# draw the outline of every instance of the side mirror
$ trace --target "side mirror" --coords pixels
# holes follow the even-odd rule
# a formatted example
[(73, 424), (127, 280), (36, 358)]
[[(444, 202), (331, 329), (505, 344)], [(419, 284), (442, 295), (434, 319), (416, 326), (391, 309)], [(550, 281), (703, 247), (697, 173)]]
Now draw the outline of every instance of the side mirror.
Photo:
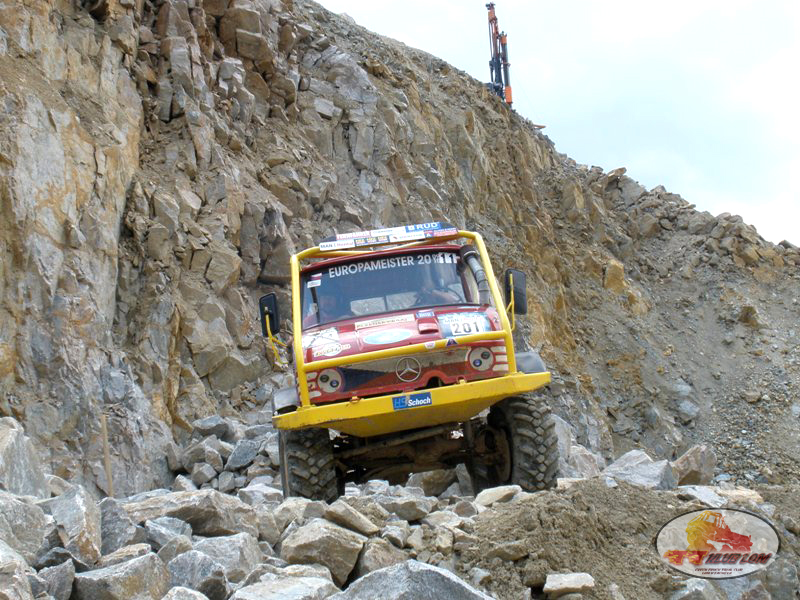
[[(261, 297), (259, 301), (259, 305), (262, 333), (266, 338), (271, 330), (273, 335), (278, 333), (280, 328), (280, 317), (277, 297), (275, 293), (271, 293)], [(269, 332), (266, 324), (269, 323)]]
[(526, 274), (520, 270), (512, 269), (507, 269), (504, 276), (505, 290), (505, 299), (508, 304), (513, 296), (514, 302), (514, 313), (523, 315), (527, 314), (526, 278)]

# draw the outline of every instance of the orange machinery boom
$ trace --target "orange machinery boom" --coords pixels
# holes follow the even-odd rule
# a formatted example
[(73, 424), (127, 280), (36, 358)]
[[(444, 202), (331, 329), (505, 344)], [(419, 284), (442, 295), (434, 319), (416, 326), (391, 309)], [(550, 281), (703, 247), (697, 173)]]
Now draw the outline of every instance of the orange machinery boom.
[(505, 32), (500, 33), (494, 3), (487, 3), (491, 55), (490, 66), (491, 82), (486, 86), (495, 94), (511, 106), (512, 102), (512, 90), (510, 82), (507, 42), (507, 36)]

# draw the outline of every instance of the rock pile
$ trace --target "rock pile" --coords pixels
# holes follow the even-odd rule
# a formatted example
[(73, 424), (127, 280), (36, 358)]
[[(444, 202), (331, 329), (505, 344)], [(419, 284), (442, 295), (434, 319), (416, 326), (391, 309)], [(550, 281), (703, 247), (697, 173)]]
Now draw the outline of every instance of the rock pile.
[[(526, 269), (531, 283), (531, 315), (520, 320), (520, 340), (543, 350), (548, 363), (566, 386), (555, 403), (558, 414), (574, 428), (576, 452), (567, 447), (562, 468), (586, 475), (638, 444), (669, 460), (708, 437), (700, 432), (714, 420), (696, 394), (721, 405), (730, 388), (723, 381), (753, 356), (754, 378), (774, 380), (769, 368), (788, 369), (787, 383), (767, 396), (775, 404), (796, 393), (797, 338), (786, 331), (797, 318), (796, 304), (776, 309), (767, 286), (784, 281), (783, 297), (797, 300), (798, 248), (787, 242), (773, 247), (735, 216), (708, 216), (662, 188), (644, 189), (620, 169), (608, 172), (575, 164), (521, 116), (507, 111), (480, 83), (434, 57), (370, 33), (308, 0), (235, 0), (62, 3), (38, 0), (0, 15), (3, 67), (1, 144), (9, 167), (1, 172), (11, 217), (0, 228), (3, 264), (0, 309), (0, 414), (24, 421), (52, 468), (98, 494), (108, 494), (99, 414), (107, 415), (115, 493), (127, 494), (171, 484), (165, 448), (196, 419), (218, 413), (247, 415), (262, 411), (272, 390), (287, 384), (285, 374), (268, 360), (256, 320), (258, 295), (275, 290), (286, 307), (289, 255), (334, 232), (440, 219), (485, 233), (497, 263)], [(776, 481), (795, 473), (796, 456), (773, 461), (767, 474), (734, 453), (752, 440), (717, 450), (729, 469)], [(720, 365), (685, 348), (724, 344), (737, 354)], [(692, 389), (685, 397), (672, 391), (680, 379)], [(196, 479), (212, 476), (204, 466)]]
[[(277, 433), (269, 423), (247, 427), (238, 422), (217, 417), (210, 417), (193, 422), (193, 439), (180, 452), (175, 445), (171, 446), (168, 458), (171, 470), (180, 473), (173, 485), (175, 491), (187, 491), (210, 488), (224, 492), (238, 493), (243, 501), (254, 504), (264, 501), (274, 501), (282, 496), (280, 490), (272, 486), (276, 481), (279, 463)], [(279, 477), (276, 486), (280, 488)]]
[[(455, 473), (417, 474), (413, 481), (441, 492), (441, 497), (426, 496), (422, 487), (392, 486), (381, 480), (347, 488), (347, 494), (331, 505), (299, 498), (283, 499), (282, 490), (272, 485), (275, 464), (258, 460), (267, 456), (275, 432), (264, 426), (246, 428), (222, 418), (209, 418), (194, 423), (199, 435), (208, 434), (181, 451), (179, 468), (191, 470), (192, 478), (178, 474), (173, 491), (160, 489), (120, 499), (106, 498), (97, 503), (83, 486), (52, 477), (40, 498), (0, 491), (0, 554), (5, 566), (0, 575), (0, 589), (18, 599), (115, 600), (177, 598), (206, 598), (210, 600), (278, 598), (325, 598), (358, 580), (337, 598), (365, 598), (374, 593), (375, 585), (388, 586), (398, 598), (424, 588), (450, 595), (479, 598), (487, 597), (453, 575), (458, 549), (476, 540), (470, 534), (473, 518), (488, 507), (523, 496), (518, 487), (489, 489), (474, 499), (461, 496)], [(49, 478), (28, 461), (22, 469), (4, 474), (3, 484), (30, 491)], [(13, 448), (17, 456), (36, 456), (18, 424), (7, 418), (0, 440), (0, 448)], [(209, 466), (216, 475), (197, 477), (206, 470), (198, 465)], [(382, 569), (378, 579), (365, 577)]]
[[(170, 459), (179, 471), (172, 490), (158, 489), (125, 498), (95, 500), (83, 486), (44, 474), (35, 463), (33, 446), (16, 421), (4, 419), (0, 447), (31, 458), (22, 469), (4, 472), (1, 484), (32, 491), (44, 482), (47, 488), (39, 497), (0, 491), (0, 589), (12, 598), (46, 600), (201, 599), (215, 600), (408, 598), (420, 596), (422, 589), (436, 597), (515, 598), (519, 578), (553, 598), (593, 590), (598, 577), (608, 591), (627, 589), (631, 581), (620, 575), (608, 583), (609, 571), (565, 572), (566, 563), (542, 559), (541, 535), (550, 536), (551, 543), (563, 544), (540, 514), (535, 524), (525, 525), (536, 511), (558, 511), (585, 503), (586, 485), (598, 511), (618, 511), (617, 502), (644, 502), (642, 518), (657, 532), (669, 501), (697, 506), (742, 507), (775, 517), (777, 509), (757, 492), (726, 483), (707, 485), (713, 471), (713, 458), (706, 447), (695, 447), (675, 462), (654, 461), (642, 451), (630, 451), (590, 479), (561, 479), (556, 492), (526, 493), (517, 486), (489, 488), (472, 497), (463, 469), (414, 474), (403, 487), (380, 481), (346, 486), (345, 495), (331, 504), (299, 498), (284, 499), (269, 450), (275, 433), (269, 426), (247, 426), (235, 420), (212, 417), (195, 422), (196, 437)], [(762, 586), (766, 592), (797, 583), (796, 555), (770, 570)], [(784, 536), (800, 535), (794, 516), (780, 508)], [(608, 525), (590, 520), (585, 525), (594, 537)], [(197, 465), (207, 465), (215, 473), (201, 482), (196, 475), (207, 470)], [(693, 582), (675, 598), (693, 597)], [(629, 527), (620, 523), (615, 535), (630, 535)], [(518, 574), (508, 580), (501, 573), (510, 570)], [(671, 500), (652, 496), (669, 493)]]

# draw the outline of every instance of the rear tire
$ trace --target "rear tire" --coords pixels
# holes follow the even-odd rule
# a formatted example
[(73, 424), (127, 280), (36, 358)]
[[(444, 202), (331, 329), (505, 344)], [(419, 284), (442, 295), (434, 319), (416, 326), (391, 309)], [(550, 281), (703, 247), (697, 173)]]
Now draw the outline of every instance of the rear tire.
[[(524, 491), (533, 492), (553, 488), (556, 484), (559, 457), (555, 424), (548, 406), (540, 399), (517, 397), (510, 397), (492, 407), (489, 414), (488, 422), (491, 429), (505, 434), (510, 462), (510, 469), (508, 464), (486, 465), (475, 459), (471, 473), (476, 494), (482, 489), (492, 486), (514, 484), (519, 485)], [(504, 472), (509, 474), (502, 479), (496, 475)]]
[(298, 496), (314, 500), (333, 502), (339, 495), (338, 481), (333, 453), (333, 446), (327, 429), (304, 429), (300, 430), (279, 430), (280, 471), (284, 497)]

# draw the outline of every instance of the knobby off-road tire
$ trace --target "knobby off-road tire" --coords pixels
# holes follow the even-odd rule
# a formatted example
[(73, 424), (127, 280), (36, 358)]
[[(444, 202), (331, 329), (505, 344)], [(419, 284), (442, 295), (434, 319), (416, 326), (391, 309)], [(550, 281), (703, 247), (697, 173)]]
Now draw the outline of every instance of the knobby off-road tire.
[(500, 483), (520, 485), (523, 490), (531, 492), (553, 488), (556, 484), (559, 457), (555, 424), (549, 408), (545, 402), (538, 398), (510, 397), (492, 407), (489, 416), (489, 424), (506, 432), (511, 458), (511, 471), (509, 481)]
[(299, 496), (314, 500), (333, 502), (339, 495), (339, 491), (332, 444), (327, 429), (305, 429), (301, 430), (280, 430), (279, 435), (279, 448), (281, 463), (280, 467), (281, 479), (285, 498), (292, 496)]

